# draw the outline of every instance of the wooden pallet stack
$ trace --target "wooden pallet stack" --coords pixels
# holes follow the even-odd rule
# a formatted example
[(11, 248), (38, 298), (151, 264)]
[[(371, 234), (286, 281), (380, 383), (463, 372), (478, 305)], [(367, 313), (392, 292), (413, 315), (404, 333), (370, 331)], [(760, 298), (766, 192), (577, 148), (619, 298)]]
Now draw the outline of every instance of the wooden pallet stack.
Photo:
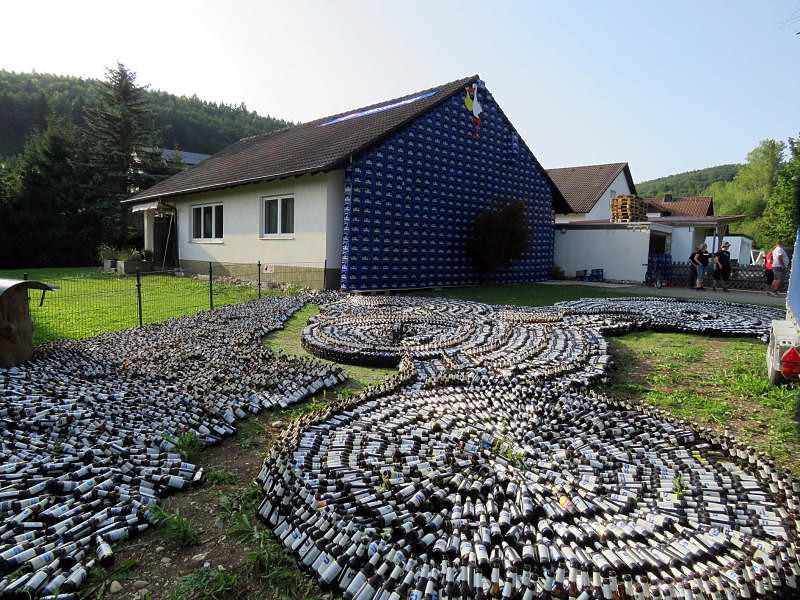
[(611, 221), (624, 223), (633, 222), (640, 222), (647, 221), (646, 211), (644, 202), (637, 195), (617, 195), (610, 200), (610, 207)]

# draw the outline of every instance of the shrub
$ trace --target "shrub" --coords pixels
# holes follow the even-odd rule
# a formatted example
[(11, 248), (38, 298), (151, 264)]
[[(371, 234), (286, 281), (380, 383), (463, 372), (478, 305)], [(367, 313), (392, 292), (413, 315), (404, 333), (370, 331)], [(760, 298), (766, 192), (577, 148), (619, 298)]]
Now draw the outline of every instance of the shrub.
[(481, 277), (482, 283), (488, 283), (497, 270), (508, 267), (530, 247), (532, 242), (532, 233), (527, 224), (528, 218), (525, 213), (525, 203), (522, 199), (507, 202), (495, 201), (499, 208), (481, 213), (476, 217), (471, 230), (466, 239), (466, 249), (475, 269)]

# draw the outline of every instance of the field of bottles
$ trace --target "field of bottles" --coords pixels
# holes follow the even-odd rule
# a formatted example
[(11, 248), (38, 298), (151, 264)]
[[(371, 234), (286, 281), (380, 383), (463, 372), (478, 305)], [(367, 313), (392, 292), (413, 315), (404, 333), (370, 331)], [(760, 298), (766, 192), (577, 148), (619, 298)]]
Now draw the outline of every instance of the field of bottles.
[(258, 477), (266, 493), (258, 513), (322, 585), (340, 591), (347, 600), (478, 598), (698, 598), (796, 597), (798, 484), (776, 469), (770, 460), (735, 441), (652, 410), (595, 394), (593, 384), (608, 377), (613, 366), (604, 334), (647, 328), (764, 338), (775, 308), (653, 299), (586, 300), (534, 309), (447, 300), (326, 294), (315, 297), (274, 297), (85, 340), (68, 340), (39, 346), (29, 363), (0, 372), (0, 597), (73, 600), (92, 566), (113, 564), (113, 544), (149, 527), (152, 506), (167, 495), (202, 481), (202, 471), (181, 459), (180, 448), (188, 441), (209, 446), (234, 433), (237, 421), (267, 408), (292, 404), (345, 380), (345, 372), (331, 363), (273, 354), (260, 341), (309, 300), (323, 305), (303, 331), (303, 346), (321, 358), (366, 365), (397, 365), (399, 371), (385, 383), (294, 422), (272, 448)]
[(259, 476), (266, 495), (258, 513), (321, 586), (341, 592), (345, 600), (450, 600), (456, 598), (515, 598), (732, 600), (742, 598), (797, 598), (799, 485), (765, 456), (725, 434), (718, 434), (646, 406), (630, 404), (593, 392), (594, 383), (608, 378), (612, 364), (604, 334), (643, 329), (766, 338), (771, 319), (782, 316), (773, 308), (665, 299), (586, 299), (545, 308), (522, 309), (448, 300), (387, 297), (349, 297), (325, 305), (303, 331), (303, 347), (320, 357), (366, 365), (399, 365), (398, 375), (387, 383), (298, 420), (271, 449)]
[(150, 526), (150, 507), (167, 495), (203, 480), (194, 464), (184, 462), (179, 451), (182, 444), (212, 445), (235, 432), (235, 421), (274, 406), (288, 406), (345, 380), (345, 372), (322, 362), (274, 355), (259, 342), (264, 334), (279, 328), (308, 299), (304, 297), (274, 297), (85, 340), (69, 340), (37, 346), (31, 362), (0, 372), (0, 598), (73, 598), (94, 564), (108, 566), (115, 560), (111, 545)]

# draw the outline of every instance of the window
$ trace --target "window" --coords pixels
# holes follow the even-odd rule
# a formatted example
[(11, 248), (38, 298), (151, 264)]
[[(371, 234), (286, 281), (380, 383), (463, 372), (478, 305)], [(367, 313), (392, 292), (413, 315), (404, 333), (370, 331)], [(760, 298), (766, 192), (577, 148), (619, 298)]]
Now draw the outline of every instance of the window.
[(265, 237), (273, 237), (282, 236), (291, 237), (294, 233), (294, 197), (269, 197), (263, 199), (263, 226), (262, 235)]
[(212, 205), (192, 206), (192, 240), (221, 240), (223, 236), (223, 208), (222, 204), (216, 204)]

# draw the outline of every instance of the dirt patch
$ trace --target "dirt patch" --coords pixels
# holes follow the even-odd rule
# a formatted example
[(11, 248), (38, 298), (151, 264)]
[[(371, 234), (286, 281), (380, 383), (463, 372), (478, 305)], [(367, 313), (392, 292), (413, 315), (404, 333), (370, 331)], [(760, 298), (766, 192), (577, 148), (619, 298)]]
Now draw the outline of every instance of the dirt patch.
[[(237, 507), (237, 497), (256, 477), (263, 462), (263, 455), (273, 440), (279, 435), (286, 420), (281, 420), (276, 411), (269, 411), (242, 423), (238, 435), (227, 439), (220, 445), (203, 451), (192, 460), (207, 473), (225, 474), (226, 479), (235, 479), (235, 483), (204, 484), (191, 490), (173, 495), (163, 502), (165, 512), (179, 511), (199, 533), (197, 544), (182, 546), (167, 540), (162, 529), (152, 527), (143, 534), (122, 544), (117, 550), (115, 564), (107, 569), (96, 569), (84, 591), (88, 598), (130, 600), (149, 598), (154, 600), (170, 598), (178, 579), (201, 569), (223, 569), (226, 573), (236, 575), (236, 585), (223, 597), (232, 599), (269, 598), (278, 591), (266, 587), (263, 579), (247, 554), (252, 548), (228, 533), (231, 525), (227, 518)], [(291, 576), (306, 578), (297, 598), (308, 597), (308, 591), (317, 596), (323, 595), (312, 581), (298, 571)], [(265, 532), (269, 530), (255, 518), (255, 510), (247, 509), (251, 523)], [(172, 597), (188, 600), (205, 596), (175, 592)], [(112, 592), (112, 584), (115, 580), (121, 586), (119, 591)], [(293, 597), (281, 589), (281, 597)], [(130, 566), (120, 571), (120, 566)]]

